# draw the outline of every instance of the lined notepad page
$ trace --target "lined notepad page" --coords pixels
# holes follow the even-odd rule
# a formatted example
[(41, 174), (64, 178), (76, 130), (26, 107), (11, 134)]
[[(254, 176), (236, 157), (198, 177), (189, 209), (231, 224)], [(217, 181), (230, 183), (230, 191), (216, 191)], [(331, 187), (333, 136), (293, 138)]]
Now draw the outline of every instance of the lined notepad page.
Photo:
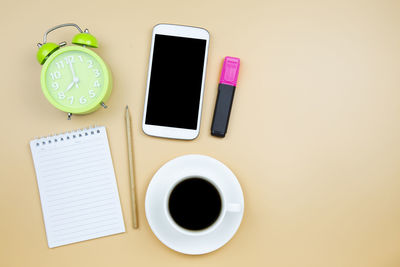
[(31, 150), (35, 167), (48, 243), (50, 248), (100, 237), (125, 232), (124, 224), (116, 181), (105, 127), (96, 127), (30, 141)]

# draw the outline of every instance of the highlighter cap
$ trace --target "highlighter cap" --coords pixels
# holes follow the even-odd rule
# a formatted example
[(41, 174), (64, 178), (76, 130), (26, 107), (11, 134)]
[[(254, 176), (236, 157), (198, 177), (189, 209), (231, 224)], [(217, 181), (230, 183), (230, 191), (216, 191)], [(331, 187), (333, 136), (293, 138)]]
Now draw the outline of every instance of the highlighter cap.
[(240, 63), (240, 59), (239, 58), (231, 57), (225, 57), (221, 73), (220, 82), (220, 84), (224, 84), (234, 86), (236, 87), (238, 76)]

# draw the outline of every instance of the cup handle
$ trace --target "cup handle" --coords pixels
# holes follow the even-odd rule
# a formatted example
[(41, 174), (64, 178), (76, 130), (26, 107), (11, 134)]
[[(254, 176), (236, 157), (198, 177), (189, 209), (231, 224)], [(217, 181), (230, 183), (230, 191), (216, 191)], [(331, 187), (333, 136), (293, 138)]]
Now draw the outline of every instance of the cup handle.
[(229, 212), (240, 212), (242, 211), (242, 207), (241, 204), (237, 203), (228, 203), (227, 206), (226, 210)]

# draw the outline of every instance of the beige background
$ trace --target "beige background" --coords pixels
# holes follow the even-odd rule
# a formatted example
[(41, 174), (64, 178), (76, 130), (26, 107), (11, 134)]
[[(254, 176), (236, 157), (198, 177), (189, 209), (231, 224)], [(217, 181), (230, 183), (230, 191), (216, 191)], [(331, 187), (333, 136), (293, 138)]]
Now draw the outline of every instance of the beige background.
[[(327, 266), (400, 267), (400, 1), (313, 0), (220, 1), (212, 0), (182, 1), (14, 1), (2, 0), (0, 9), (2, 62), (0, 66), (1, 166), (0, 191), (0, 266), (205, 266), (294, 266), (298, 267)], [(47, 246), (34, 170), (28, 142), (35, 137), (88, 126), (94, 124), (107, 126), (127, 233), (52, 249)], [(238, 177), (244, 191), (246, 208), (242, 224), (234, 238), (220, 250), (203, 256), (188, 256), (177, 253), (164, 246), (151, 232), (144, 215), (144, 199), (147, 186), (156, 170), (173, 157), (189, 153), (198, 153), (212, 156), (228, 165)], [(211, 36), (200, 137), (190, 142), (159, 139), (144, 135), (140, 127), (142, 116), (152, 26), (164, 22), (200, 26), (210, 30)], [(36, 44), (49, 27), (66, 22), (73, 22), (90, 29), (100, 42), (100, 48), (96, 50), (111, 66), (115, 82), (108, 109), (67, 121), (65, 114), (52, 107), (45, 99), (40, 88), (39, 78), (41, 67), (36, 61)], [(228, 134), (223, 140), (209, 134), (222, 58), (228, 55), (241, 57), (242, 63)], [(130, 199), (123, 111), (127, 103), (133, 112), (140, 230), (131, 229)], [(75, 32), (72, 28), (49, 35), (52, 41), (70, 41)]]

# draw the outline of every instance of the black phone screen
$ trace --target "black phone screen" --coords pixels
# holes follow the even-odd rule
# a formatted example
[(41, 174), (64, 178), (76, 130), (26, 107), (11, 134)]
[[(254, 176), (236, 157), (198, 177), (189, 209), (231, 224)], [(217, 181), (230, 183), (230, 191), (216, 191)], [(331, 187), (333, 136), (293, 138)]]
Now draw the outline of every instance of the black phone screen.
[(195, 130), (197, 126), (198, 115), (201, 95), (201, 90), (206, 48), (206, 40), (156, 34), (154, 42), (150, 79), (145, 122), (147, 124), (171, 127), (191, 129)]

